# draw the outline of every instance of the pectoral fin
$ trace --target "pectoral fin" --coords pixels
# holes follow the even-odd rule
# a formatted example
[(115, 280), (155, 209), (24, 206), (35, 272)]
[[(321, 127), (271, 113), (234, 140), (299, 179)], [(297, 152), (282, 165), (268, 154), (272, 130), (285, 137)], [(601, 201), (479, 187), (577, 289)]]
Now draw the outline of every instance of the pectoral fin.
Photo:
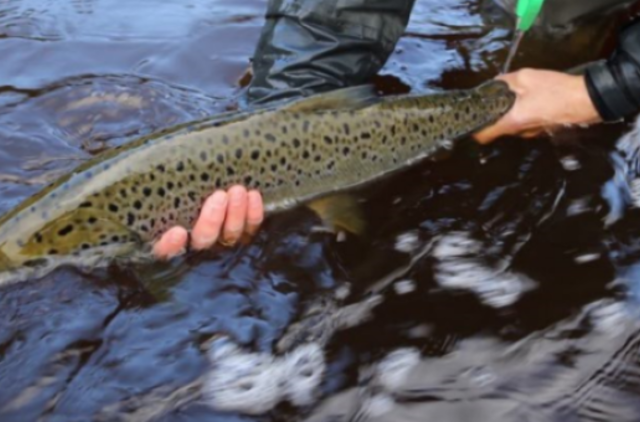
[(308, 208), (315, 212), (329, 229), (335, 232), (342, 230), (349, 232), (356, 235), (363, 235), (366, 227), (366, 223), (360, 205), (353, 196), (346, 194), (339, 194), (325, 197), (315, 200), (307, 204)]

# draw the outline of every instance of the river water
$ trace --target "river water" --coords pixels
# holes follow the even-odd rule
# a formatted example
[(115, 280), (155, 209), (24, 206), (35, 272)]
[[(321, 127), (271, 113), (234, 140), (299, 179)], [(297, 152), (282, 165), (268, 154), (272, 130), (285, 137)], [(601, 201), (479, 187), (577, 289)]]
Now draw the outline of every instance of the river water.
[[(253, 241), (230, 250), (218, 249), (157, 265), (89, 270), (63, 268), (42, 279), (1, 288), (0, 293), (0, 421), (351, 421), (640, 421), (640, 214), (633, 170), (614, 146), (630, 126), (620, 124), (562, 131), (532, 142), (506, 138), (486, 148), (462, 141), (447, 159), (427, 163), (358, 192), (369, 224), (365, 238), (340, 238), (314, 230), (319, 221), (303, 208), (270, 219)], [(265, 2), (256, 0), (56, 0), (3, 0), (0, 9), (0, 212), (7, 210), (89, 156), (176, 123), (197, 119), (235, 106), (263, 20)], [(470, 87), (495, 75), (501, 68), (512, 36), (504, 16), (474, 0), (418, 0), (406, 35), (375, 82), (384, 93), (423, 92)], [(514, 65), (566, 69), (604, 56), (615, 41), (613, 29), (630, 18), (625, 12), (550, 33), (537, 31), (526, 39)], [(272, 355), (276, 342), (318, 299), (348, 292), (344, 303), (357, 302), (373, 293), (383, 297), (372, 318), (335, 334), (324, 349), (301, 348), (281, 357)]]

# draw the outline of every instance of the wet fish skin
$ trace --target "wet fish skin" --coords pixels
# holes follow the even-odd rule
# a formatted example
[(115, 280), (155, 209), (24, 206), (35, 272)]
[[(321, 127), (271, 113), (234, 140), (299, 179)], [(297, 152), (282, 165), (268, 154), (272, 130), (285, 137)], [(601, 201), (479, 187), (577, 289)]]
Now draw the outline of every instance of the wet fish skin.
[(287, 106), (234, 115), (192, 130), (182, 130), (159, 139), (146, 138), (119, 149), (106, 152), (46, 188), (20, 205), (0, 219), (0, 270), (39, 264), (42, 259), (55, 261), (62, 257), (104, 254), (107, 258), (130, 253), (142, 243), (149, 242), (174, 225), (191, 226), (197, 217), (204, 199), (216, 189), (239, 184), (262, 191), (266, 212), (271, 213), (292, 208), (301, 203), (336, 192), (359, 186), (411, 165), (428, 156), (445, 143), (460, 138), (497, 120), (511, 108), (515, 96), (503, 82), (493, 81), (471, 90), (453, 91), (433, 95), (372, 98), (363, 92), (351, 89), (309, 98)]

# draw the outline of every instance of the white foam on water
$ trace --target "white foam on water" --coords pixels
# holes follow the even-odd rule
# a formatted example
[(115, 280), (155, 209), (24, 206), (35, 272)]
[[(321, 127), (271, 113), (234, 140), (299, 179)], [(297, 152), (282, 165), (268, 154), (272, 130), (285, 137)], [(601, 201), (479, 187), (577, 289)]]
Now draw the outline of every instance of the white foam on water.
[(378, 363), (376, 370), (376, 378), (377, 384), (390, 394), (398, 391), (404, 386), (412, 371), (421, 361), (421, 356), (419, 350), (415, 348), (402, 348), (389, 353), (382, 361)]
[(483, 262), (478, 255), (482, 248), (482, 244), (478, 241), (471, 238), (466, 232), (457, 232), (446, 235), (438, 240), (433, 251), (433, 255), (436, 259), (434, 278), (442, 288), (467, 290), (475, 293), (484, 304), (497, 308), (509, 306), (518, 301), (523, 294), (534, 287), (534, 283), (526, 277), (499, 268), (495, 268)]
[(212, 367), (205, 377), (202, 390), (203, 397), (207, 404), (216, 410), (253, 415), (263, 414), (273, 409), (281, 402), (287, 400), (296, 406), (304, 406), (312, 404), (316, 399), (326, 368), (324, 353), (318, 344), (304, 344), (285, 356), (278, 357), (265, 353), (247, 352), (234, 344), (225, 337), (212, 342), (208, 355)]
[(575, 171), (580, 169), (581, 168), (581, 164), (576, 157), (572, 156), (566, 156), (562, 158), (561, 158), (560, 162), (563, 168), (568, 171)]
[(212, 368), (205, 379), (202, 393), (207, 403), (217, 410), (243, 413), (256, 415), (265, 413), (274, 408), (283, 399), (283, 393), (281, 385), (284, 369), (283, 365), (272, 356), (267, 354), (245, 352), (231, 343), (212, 345), (210, 356), (212, 360)]
[(577, 264), (583, 264), (595, 261), (601, 258), (601, 254), (597, 253), (586, 253), (588, 254), (583, 254), (575, 257), (574, 260)]
[(414, 281), (409, 279), (405, 280), (401, 280), (394, 283), (394, 289), (398, 295), (403, 295), (411, 293), (415, 291), (416, 289), (416, 285)]
[(411, 231), (406, 233), (401, 234), (396, 238), (395, 249), (400, 252), (410, 253), (418, 249), (420, 245), (418, 233), (414, 231)]
[(314, 403), (317, 398), (326, 368), (323, 351), (318, 344), (307, 344), (301, 346), (285, 357), (283, 364), (285, 369), (285, 374), (284, 394), (291, 403), (296, 406), (306, 406)]

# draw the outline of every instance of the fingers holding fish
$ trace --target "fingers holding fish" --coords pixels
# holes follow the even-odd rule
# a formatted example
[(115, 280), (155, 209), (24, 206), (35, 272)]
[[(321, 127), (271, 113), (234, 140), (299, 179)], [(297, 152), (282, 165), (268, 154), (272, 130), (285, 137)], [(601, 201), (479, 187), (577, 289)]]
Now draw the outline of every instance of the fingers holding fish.
[(259, 227), (262, 223), (264, 219), (264, 206), (262, 196), (258, 190), (252, 190), (248, 192), (247, 198), (248, 202), (247, 211), (247, 219), (246, 223), (245, 231), (248, 235), (252, 235), (256, 233)]
[[(262, 196), (257, 190), (247, 191), (245, 187), (237, 185), (226, 191), (217, 191), (206, 200), (202, 208), (201, 213), (192, 231), (191, 242), (192, 248), (198, 250), (209, 248), (218, 241), (226, 246), (233, 246), (244, 233), (251, 235), (255, 234), (264, 219), (264, 206)], [(177, 226), (170, 229), (154, 244), (153, 251), (158, 258), (169, 259), (183, 253), (189, 240), (189, 235), (185, 228)]]
[(201, 250), (211, 247), (219, 238), (227, 214), (227, 210), (229, 202), (229, 196), (226, 191), (218, 190), (205, 201), (198, 219), (192, 231), (191, 245), (194, 250)]
[(188, 231), (182, 227), (177, 226), (172, 228), (162, 235), (162, 237), (154, 244), (153, 249), (154, 255), (161, 259), (170, 259), (182, 253), (185, 249), (188, 239)]
[(227, 214), (222, 235), (222, 239), (221, 243), (227, 246), (231, 246), (235, 244), (241, 236), (245, 228), (247, 215), (248, 201), (246, 188), (237, 185), (232, 187), (228, 191), (228, 201)]
[(501, 76), (497, 79), (503, 80), (517, 96), (516, 101), (512, 109), (494, 124), (476, 134), (475, 139), (482, 144), (487, 144), (502, 136), (509, 135), (520, 136), (524, 138), (532, 138), (538, 136), (542, 133), (569, 126), (592, 124), (600, 121), (601, 119), (590, 98), (584, 77), (571, 75), (560, 72), (529, 69), (524, 69)]

